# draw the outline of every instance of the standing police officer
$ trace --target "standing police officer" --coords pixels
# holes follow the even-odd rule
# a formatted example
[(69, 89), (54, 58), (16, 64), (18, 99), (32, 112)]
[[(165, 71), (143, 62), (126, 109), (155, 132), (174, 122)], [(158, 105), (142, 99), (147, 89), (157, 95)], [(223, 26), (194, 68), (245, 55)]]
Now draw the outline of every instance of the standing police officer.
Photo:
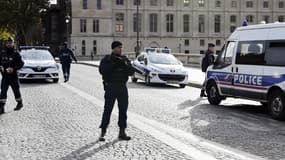
[(67, 49), (67, 44), (68, 43), (64, 42), (63, 47), (60, 51), (59, 55), (60, 61), (60, 62), (62, 65), (62, 69), (64, 78), (64, 82), (67, 82), (69, 80), (70, 72), (70, 65), (72, 61), (72, 59), (71, 59), (72, 57), (77, 64), (77, 60), (72, 51), (68, 48)]
[(127, 120), (128, 98), (128, 92), (126, 84), (128, 80), (128, 76), (134, 73), (132, 66), (128, 58), (122, 55), (122, 43), (118, 41), (114, 41), (111, 46), (112, 50), (111, 55), (107, 55), (100, 61), (99, 71), (102, 76), (105, 93), (104, 98), (105, 96), (105, 101), (104, 110), (100, 127), (101, 129), (101, 134), (99, 140), (101, 141), (105, 141), (104, 137), (106, 133), (106, 130), (109, 124), (111, 114), (114, 106), (115, 100), (119, 101), (118, 102), (119, 112), (119, 117), (118, 124), (120, 128), (119, 135), (119, 139), (124, 140), (130, 140), (132, 137), (127, 136), (125, 132), (125, 128), (127, 127)]
[(1, 50), (0, 58), (0, 62), (2, 78), (1, 84), (0, 103), (0, 114), (4, 114), (4, 106), (6, 102), (7, 96), (7, 92), (10, 85), (12, 89), (15, 97), (15, 98), (17, 102), (16, 108), (14, 109), (15, 111), (20, 110), (23, 106), (20, 90), (19, 80), (18, 79), (17, 70), (23, 67), (24, 63), (21, 58), (20, 54), (14, 50), (14, 42), (12, 38), (8, 38), (8, 40), (6, 40), (4, 49)]

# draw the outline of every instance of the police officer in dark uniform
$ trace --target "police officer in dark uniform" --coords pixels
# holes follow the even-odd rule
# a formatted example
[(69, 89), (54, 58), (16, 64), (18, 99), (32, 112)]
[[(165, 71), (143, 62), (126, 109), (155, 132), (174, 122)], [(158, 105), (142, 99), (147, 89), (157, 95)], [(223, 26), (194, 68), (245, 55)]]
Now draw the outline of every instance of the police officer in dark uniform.
[[(206, 72), (207, 68), (214, 63), (215, 59), (214, 54), (215, 49), (215, 45), (213, 43), (209, 43), (208, 45), (208, 49), (204, 52), (204, 56), (202, 60), (202, 67), (201, 65), (202, 72)], [(207, 97), (206, 93), (205, 95), (206, 79), (207, 78), (206, 76), (202, 86), (200, 94), (200, 97)]]
[(62, 65), (62, 69), (64, 78), (64, 82), (67, 82), (69, 80), (70, 72), (70, 68), (72, 60), (72, 58), (71, 60), (72, 57), (77, 64), (77, 60), (72, 51), (67, 47), (67, 43), (65, 42), (64, 41), (63, 47), (60, 51), (59, 56), (60, 62)]
[(12, 89), (15, 97), (15, 98), (17, 102), (16, 108), (14, 109), (15, 111), (20, 110), (23, 106), (20, 90), (19, 80), (18, 79), (17, 70), (23, 67), (24, 63), (21, 58), (20, 54), (14, 50), (14, 42), (12, 38), (8, 38), (5, 43), (5, 47), (1, 50), (0, 59), (0, 65), (2, 77), (1, 85), (0, 102), (0, 114), (4, 114), (4, 107), (6, 102), (7, 96), (7, 92), (10, 85)]
[(100, 127), (101, 129), (101, 134), (99, 140), (101, 141), (105, 141), (104, 137), (106, 132), (106, 130), (109, 124), (111, 114), (114, 106), (115, 100), (119, 101), (118, 102), (119, 112), (119, 117), (118, 124), (120, 128), (119, 135), (119, 140), (130, 140), (131, 138), (125, 134), (125, 129), (127, 126), (127, 120), (128, 98), (128, 92), (126, 84), (128, 80), (128, 76), (133, 74), (134, 70), (131, 64), (129, 59), (125, 56), (122, 55), (122, 43), (118, 41), (114, 41), (111, 46), (112, 50), (111, 55), (107, 55), (102, 59), (100, 63), (99, 70), (100, 74), (102, 74), (103, 82), (105, 93), (104, 98), (105, 96), (105, 101), (104, 110)]

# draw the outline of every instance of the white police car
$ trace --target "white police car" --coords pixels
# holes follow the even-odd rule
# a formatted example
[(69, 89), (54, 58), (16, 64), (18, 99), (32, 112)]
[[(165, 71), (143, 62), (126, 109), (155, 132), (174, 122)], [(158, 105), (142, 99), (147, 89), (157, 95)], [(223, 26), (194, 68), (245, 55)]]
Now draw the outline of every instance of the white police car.
[(146, 85), (148, 85), (152, 83), (175, 84), (179, 84), (180, 88), (184, 88), (188, 82), (188, 74), (187, 70), (183, 67), (182, 63), (171, 54), (169, 49), (149, 48), (144, 50), (147, 52), (143, 52), (134, 60), (133, 65), (134, 69), (135, 67), (135, 73), (132, 77), (132, 82), (137, 82), (138, 79), (145, 81)]
[(262, 24), (238, 28), (228, 39), (223, 50), (216, 60), (215, 64), (209, 67), (206, 74), (207, 78), (206, 89), (209, 103), (217, 105), (224, 99), (227, 97), (235, 97), (249, 99), (261, 102), (263, 104), (268, 106), (270, 113), (274, 119), (285, 120), (285, 42), (285, 23), (275, 23), (273, 24)]
[(59, 68), (50, 52), (48, 51), (49, 47), (43, 46), (20, 46), (20, 54), (24, 62), (24, 66), (19, 70), (18, 71), (18, 76), (20, 80), (37, 79), (49, 79), (53, 80), (54, 83), (57, 83), (59, 79)]

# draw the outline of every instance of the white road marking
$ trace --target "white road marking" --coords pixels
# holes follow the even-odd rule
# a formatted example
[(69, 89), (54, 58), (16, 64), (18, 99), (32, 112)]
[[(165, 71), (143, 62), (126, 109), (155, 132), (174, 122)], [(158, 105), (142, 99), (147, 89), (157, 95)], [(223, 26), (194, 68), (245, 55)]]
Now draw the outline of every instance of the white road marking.
[[(225, 153), (242, 160), (258, 160), (263, 158), (241, 151), (213, 142), (207, 140), (184, 131), (177, 128), (172, 127), (151, 119), (142, 116), (128, 111), (128, 122), (136, 127), (141, 130), (151, 135), (157, 139), (167, 144), (177, 150), (197, 160), (203, 159), (204, 160), (209, 160), (216, 159), (211, 155), (201, 151), (193, 146), (198, 145), (209, 150), (214, 151)], [(85, 99), (89, 101), (97, 106), (103, 106), (105, 102), (83, 91), (65, 83), (60, 83), (61, 85), (75, 93)], [(182, 138), (186, 139), (194, 145), (190, 146), (180, 141), (173, 137), (173, 136)], [(113, 114), (118, 115), (118, 111), (113, 111)]]

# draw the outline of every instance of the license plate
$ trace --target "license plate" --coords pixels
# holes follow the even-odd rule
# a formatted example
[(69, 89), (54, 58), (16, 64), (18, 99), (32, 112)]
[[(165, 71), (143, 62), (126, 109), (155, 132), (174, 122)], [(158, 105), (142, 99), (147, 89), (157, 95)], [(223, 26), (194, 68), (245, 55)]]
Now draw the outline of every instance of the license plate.
[(33, 75), (33, 77), (38, 78), (45, 78), (47, 76), (45, 75)]

